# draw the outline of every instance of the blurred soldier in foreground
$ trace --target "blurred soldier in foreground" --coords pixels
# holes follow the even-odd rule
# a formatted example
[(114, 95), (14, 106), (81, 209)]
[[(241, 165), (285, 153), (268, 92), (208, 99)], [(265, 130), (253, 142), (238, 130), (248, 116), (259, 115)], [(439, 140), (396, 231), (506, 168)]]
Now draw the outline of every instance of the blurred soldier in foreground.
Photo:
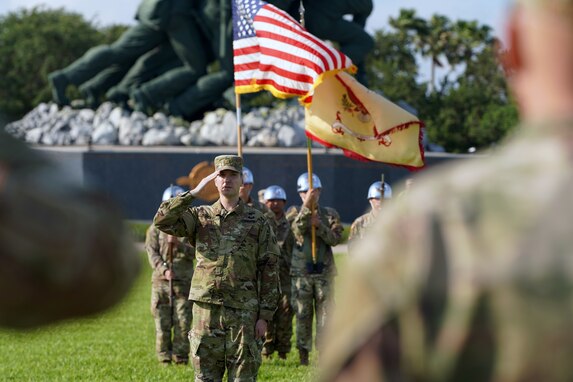
[(50, 164), (47, 159), (0, 129), (0, 272), (0, 326), (27, 328), (54, 322), (58, 320), (84, 316), (99, 312), (117, 303), (127, 293), (139, 271), (140, 261), (115, 205), (100, 193), (87, 189), (67, 178), (63, 171)]
[(522, 126), (508, 142), (489, 156), (422, 174), (408, 194), (388, 206), (364, 241), (345, 275), (338, 306), (323, 347), (322, 380), (334, 381), (569, 381), (573, 380), (573, 333), (571, 329), (573, 316), (573, 160), (573, 0), (518, 0), (507, 20), (507, 40), (509, 47), (504, 63), (510, 74), (509, 82), (520, 107)]
[[(263, 213), (245, 204), (239, 197), (239, 189), (242, 183), (242, 158), (234, 155), (222, 155), (214, 158), (215, 172), (207, 176), (193, 189), (162, 203), (154, 219), (154, 224), (161, 230), (171, 235), (189, 238), (190, 242), (195, 245), (197, 262), (189, 297), (193, 302), (193, 321), (191, 335), (191, 352), (196, 381), (221, 381), (227, 369), (229, 381), (242, 380), (248, 381), (256, 380), (261, 361), (262, 342), (269, 322), (272, 318), (278, 302), (278, 262), (279, 251), (275, 237)], [(212, 205), (192, 207), (191, 203), (210, 180), (214, 180), (221, 198)]]
[(275, 232), (280, 249), (279, 270), (279, 275), (281, 290), (280, 298), (278, 308), (275, 313), (273, 319), (269, 324), (263, 349), (262, 354), (267, 357), (271, 357), (276, 350), (280, 359), (285, 359), (291, 348), (291, 339), (293, 331), (293, 325), (292, 321), (294, 313), (290, 303), (291, 295), (291, 279), (290, 274), (293, 246), (294, 248), (294, 237), (291, 230), (290, 224), (285, 215), (286, 193), (282, 187), (276, 185), (272, 185), (265, 189), (264, 198), (267, 207), (270, 209), (274, 223), (273, 228)]
[[(145, 246), (150, 264), (153, 270), (152, 280), (151, 310), (155, 319), (156, 337), (156, 350), (159, 361), (168, 364), (173, 360), (176, 364), (188, 364), (190, 346), (188, 338), (192, 316), (192, 303), (188, 298), (193, 272), (194, 249), (185, 238), (180, 238), (166, 234), (160, 231), (152, 224), (147, 231)], [(163, 202), (185, 191), (179, 186), (170, 186), (164, 191)]]
[[(304, 173), (297, 179), (297, 190), (303, 202), (302, 207), (291, 207), (287, 213), (296, 241), (291, 267), (292, 285), (292, 302), (296, 316), (296, 342), (299, 353), (301, 365), (309, 365), (309, 354), (312, 349), (313, 332), (312, 327), (314, 315), (316, 314), (316, 337), (320, 340), (334, 291), (334, 279), (336, 272), (332, 248), (340, 243), (343, 229), (338, 213), (332, 208), (319, 206), (318, 203), (322, 187), (320, 180), (315, 174), (312, 175), (313, 189), (309, 186), (308, 173)], [(316, 249), (314, 259), (312, 252), (312, 226), (314, 226)]]
[(372, 183), (368, 190), (367, 198), (372, 209), (367, 213), (355, 219), (351, 226), (348, 240), (349, 250), (349, 254), (352, 254), (355, 248), (356, 243), (363, 238), (366, 231), (374, 222), (380, 211), (382, 206), (383, 200), (391, 199), (392, 195), (392, 189), (388, 183), (384, 182), (382, 187), (382, 181)]
[(258, 200), (253, 199), (250, 195), (254, 185), (254, 180), (253, 173), (247, 168), (243, 166), (243, 183), (240, 189), (240, 197), (244, 203), (264, 213), (268, 212), (269, 210), (267, 206)]

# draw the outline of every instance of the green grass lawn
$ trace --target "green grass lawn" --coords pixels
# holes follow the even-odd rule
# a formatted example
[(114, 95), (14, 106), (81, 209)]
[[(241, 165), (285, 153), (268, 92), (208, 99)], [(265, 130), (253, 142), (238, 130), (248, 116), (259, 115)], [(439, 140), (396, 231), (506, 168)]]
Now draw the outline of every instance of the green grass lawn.
[[(129, 295), (120, 305), (97, 317), (66, 322), (61, 324), (26, 332), (0, 331), (0, 380), (5, 381), (193, 381), (193, 371), (191, 366), (161, 366), (155, 357), (154, 346), (154, 323), (149, 309), (150, 291), (150, 269), (142, 252), (143, 271)], [(286, 361), (275, 358), (264, 361), (259, 373), (259, 381), (311, 381), (315, 372), (315, 367), (303, 367), (298, 364), (298, 354), (295, 349), (293, 336), (293, 348)], [(312, 352), (310, 361), (316, 361), (316, 351)], [(343, 258), (343, 254), (336, 254), (337, 262)]]

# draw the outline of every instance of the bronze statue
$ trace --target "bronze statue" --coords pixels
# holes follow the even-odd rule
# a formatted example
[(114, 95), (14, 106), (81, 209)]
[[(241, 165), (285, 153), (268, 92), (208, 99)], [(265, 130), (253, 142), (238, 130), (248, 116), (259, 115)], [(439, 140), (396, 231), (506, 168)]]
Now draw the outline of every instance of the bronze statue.
[[(349, 57), (358, 68), (358, 72), (356, 75), (357, 80), (366, 85), (365, 67), (365, 61), (368, 54), (374, 46), (374, 40), (364, 29), (366, 21), (373, 9), (373, 4), (372, 0), (304, 0), (305, 12), (305, 25), (309, 32), (324, 40), (330, 40), (338, 43), (341, 51)], [(352, 20), (348, 20), (343, 17), (346, 15), (352, 15)]]
[(198, 76), (205, 72), (202, 55), (197, 53), (203, 50), (200, 40), (198, 26), (193, 19), (193, 7), (195, 2), (191, 0), (143, 0), (138, 9), (136, 18), (139, 22), (130, 28), (116, 41), (110, 45), (101, 45), (88, 50), (84, 55), (67, 67), (52, 73), (49, 76), (55, 102), (61, 105), (69, 104), (69, 100), (66, 95), (66, 90), (69, 85), (79, 86), (98, 75), (109, 67), (111, 63), (122, 66), (128, 65), (147, 52), (167, 41), (171, 44), (177, 55), (190, 71), (197, 71)]
[[(234, 99), (227, 94), (233, 93), (233, 29), (231, 13), (231, 0), (143, 0), (139, 7), (136, 17), (140, 22), (129, 29), (113, 44), (94, 47), (69, 66), (49, 75), (55, 102), (61, 105), (70, 104), (65, 92), (68, 85), (77, 85), (88, 106), (95, 108), (103, 97), (115, 103), (148, 113), (163, 109), (172, 115), (191, 120), (201, 117), (202, 113), (222, 104), (234, 107)], [(302, 0), (305, 8), (305, 25), (309, 32), (324, 40), (330, 40), (339, 44), (341, 51), (350, 57), (359, 69), (357, 77), (362, 83), (366, 82), (364, 66), (366, 56), (373, 46), (373, 39), (364, 29), (365, 23), (373, 8), (372, 0)], [(295, 0), (269, 0), (268, 2), (286, 11), (298, 21), (300, 1)], [(352, 20), (345, 19), (344, 15), (352, 15)]]

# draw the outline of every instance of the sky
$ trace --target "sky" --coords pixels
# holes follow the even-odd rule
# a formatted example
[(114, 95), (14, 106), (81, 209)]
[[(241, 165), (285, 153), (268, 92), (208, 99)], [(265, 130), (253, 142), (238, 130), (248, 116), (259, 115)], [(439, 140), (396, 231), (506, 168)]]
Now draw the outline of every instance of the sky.
[[(401, 8), (415, 9), (418, 16), (427, 19), (436, 14), (444, 15), (453, 20), (476, 20), (481, 24), (486, 24), (493, 28), (495, 35), (503, 40), (503, 21), (511, 0), (374, 0), (374, 10), (367, 22), (367, 30), (371, 33), (379, 29), (388, 29), (388, 17), (397, 17)], [(29, 8), (43, 4), (49, 8), (63, 8), (67, 10), (83, 14), (85, 19), (93, 21), (97, 26), (105, 26), (113, 24), (133, 24), (135, 11), (141, 0), (0, 0), (0, 15), (23, 8)], [(422, 68), (423, 73), (426, 68)]]
[[(489, 25), (497, 32), (502, 30), (502, 21), (510, 0), (460, 0), (456, 1), (448, 0), (374, 0), (374, 10), (367, 24), (367, 28), (370, 32), (387, 26), (387, 21), (390, 16), (397, 17), (401, 8), (414, 8), (419, 16), (427, 18), (436, 13), (446, 16), (453, 20), (477, 20), (481, 23)], [(0, 0), (0, 15), (22, 8), (29, 8), (42, 4), (50, 8), (58, 8), (62, 7), (69, 11), (73, 11), (83, 14), (86, 19), (91, 20), (102, 26), (115, 23), (130, 24), (134, 22), (133, 17), (140, 0)]]

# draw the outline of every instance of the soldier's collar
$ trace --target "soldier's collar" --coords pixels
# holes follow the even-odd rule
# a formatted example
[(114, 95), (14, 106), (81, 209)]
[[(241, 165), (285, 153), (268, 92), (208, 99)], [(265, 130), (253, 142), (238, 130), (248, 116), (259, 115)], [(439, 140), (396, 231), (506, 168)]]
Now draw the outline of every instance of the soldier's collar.
[(220, 215), (223, 209), (222, 205), (219, 198), (211, 207), (212, 207), (212, 211), (214, 215)]
[(216, 215), (226, 215), (231, 212), (235, 212), (239, 214), (243, 211), (245, 203), (239, 198), (238, 204), (237, 205), (233, 210), (229, 211), (226, 210), (223, 206), (219, 198), (212, 206), (213, 212)]
[(232, 210), (238, 214), (241, 214), (243, 211), (245, 207), (245, 203), (239, 197), (239, 200), (237, 206)]

